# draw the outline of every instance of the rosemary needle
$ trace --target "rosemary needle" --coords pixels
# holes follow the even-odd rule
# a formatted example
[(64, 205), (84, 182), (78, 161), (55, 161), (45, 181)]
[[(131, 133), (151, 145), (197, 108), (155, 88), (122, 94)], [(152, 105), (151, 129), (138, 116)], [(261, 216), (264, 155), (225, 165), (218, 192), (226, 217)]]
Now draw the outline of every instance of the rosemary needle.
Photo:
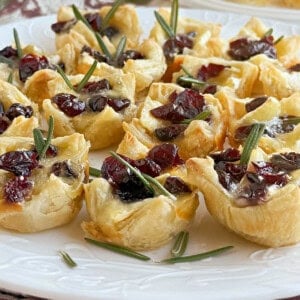
[(21, 46), (19, 36), (17, 31), (14, 27), (13, 29), (13, 33), (16, 46), (18, 58), (22, 58), (23, 54), (23, 52)]
[(78, 85), (76, 89), (76, 92), (78, 92), (78, 94), (88, 81), (94, 72), (97, 66), (97, 61), (95, 60), (93, 64), (92, 64), (90, 68), (85, 75)]
[(171, 255), (174, 257), (179, 257), (183, 255), (185, 253), (187, 246), (189, 238), (189, 232), (185, 231), (181, 231), (177, 236), (174, 244), (171, 250)]
[(77, 266), (77, 264), (70, 256), (67, 252), (63, 251), (59, 251), (59, 253), (63, 259), (63, 260), (69, 267), (73, 268)]
[(175, 37), (175, 33), (174, 33), (172, 28), (170, 26), (164, 19), (157, 11), (154, 11), (155, 16), (158, 23), (159, 23), (161, 27), (165, 32), (169, 38)]
[(59, 65), (56, 65), (56, 69), (57, 71), (61, 76), (67, 85), (70, 89), (74, 90), (74, 88), (71, 82), (70, 81), (67, 76)]
[(101, 170), (98, 169), (93, 167), (89, 167), (89, 175), (95, 177), (100, 177), (101, 175)]

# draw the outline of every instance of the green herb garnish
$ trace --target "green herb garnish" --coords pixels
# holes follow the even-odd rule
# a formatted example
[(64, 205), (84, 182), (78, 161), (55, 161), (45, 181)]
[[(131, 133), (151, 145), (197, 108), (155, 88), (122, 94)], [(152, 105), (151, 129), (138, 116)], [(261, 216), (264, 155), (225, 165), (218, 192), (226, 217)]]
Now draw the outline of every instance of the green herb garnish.
[(175, 33), (174, 33), (172, 28), (170, 26), (164, 19), (157, 11), (154, 11), (155, 16), (157, 21), (161, 27), (165, 32), (169, 38), (171, 38), (175, 37)]
[(92, 27), (91, 26), (88, 22), (84, 16), (82, 16), (82, 15), (76, 6), (73, 3), (72, 8), (75, 18), (79, 21), (82, 21), (89, 29), (93, 31)]
[(114, 57), (115, 62), (117, 62), (120, 56), (124, 51), (126, 44), (127, 40), (126, 36), (123, 36), (120, 40), (117, 46), (116, 51)]
[(12, 67), (14, 63), (12, 60), (1, 55), (0, 56), (0, 63), (4, 63), (8, 65), (10, 67)]
[(193, 78), (194, 78), (192, 74), (182, 65), (181, 64), (181, 68), (188, 77)]
[(93, 167), (89, 167), (89, 175), (95, 177), (100, 177), (101, 175), (101, 170), (98, 169)]
[(19, 36), (17, 31), (14, 27), (13, 29), (13, 33), (16, 46), (18, 58), (22, 58), (23, 54), (23, 52), (21, 46)]
[(98, 42), (98, 44), (104, 55), (110, 60), (114, 59), (113, 58), (113, 57), (105, 44), (100, 34), (99, 33), (95, 33), (95, 36)]
[(298, 125), (300, 122), (300, 117), (290, 117), (286, 119), (284, 119), (282, 120), (282, 124), (287, 125)]
[(63, 260), (69, 267), (73, 268), (77, 266), (77, 264), (70, 256), (67, 252), (63, 251), (59, 251), (59, 253), (63, 259)]
[(147, 261), (151, 258), (140, 253), (134, 251), (126, 247), (124, 247), (117, 245), (109, 243), (102, 242), (88, 238), (85, 238), (86, 241), (97, 246), (107, 249), (120, 254), (135, 258), (140, 260)]
[(179, 7), (178, 0), (173, 0), (171, 9), (170, 26), (172, 29), (175, 36), (177, 31), (178, 17), (178, 13)]
[(13, 73), (12, 70), (9, 74), (8, 79), (7, 77), (7, 82), (10, 83), (14, 82), (13, 81)]
[(240, 162), (241, 165), (247, 165), (249, 161), (251, 154), (252, 150), (256, 147), (259, 140), (263, 133), (265, 128), (265, 124), (257, 123), (252, 126), (250, 133), (245, 141), (243, 151), (241, 155)]
[(228, 250), (233, 248), (233, 246), (228, 246), (220, 248), (207, 252), (201, 253), (194, 255), (188, 256), (174, 257), (162, 260), (162, 261), (159, 262), (163, 263), (171, 264), (178, 263), (189, 262), (202, 260), (206, 258), (218, 255)]
[(122, 4), (123, 0), (116, 0), (109, 11), (104, 18), (102, 22), (101, 29), (103, 30), (108, 26), (109, 22), (117, 10), (120, 5)]
[(83, 88), (90, 78), (94, 72), (97, 66), (97, 62), (96, 59), (89, 69), (83, 78), (80, 82), (75, 90), (76, 92), (80, 93), (81, 89)]
[(49, 123), (48, 121), (49, 127), (48, 132), (46, 140), (44, 138), (40, 130), (36, 128), (33, 130), (33, 134), (35, 145), (35, 147), (38, 153), (39, 157), (39, 159), (41, 159), (45, 156), (46, 152), (50, 145), (53, 134), (54, 128), (54, 121), (52, 116), (49, 117)]
[(273, 31), (273, 29), (271, 28), (266, 32), (265, 33), (262, 38), (268, 37), (272, 35)]
[(284, 37), (284, 35), (280, 36), (277, 40), (275, 40), (273, 44), (275, 45), (279, 43)]
[(181, 231), (177, 236), (174, 244), (171, 250), (171, 255), (174, 257), (180, 257), (185, 253), (187, 246), (189, 238), (189, 232), (185, 231)]
[(192, 85), (196, 85), (200, 87), (203, 87), (207, 85), (208, 84), (204, 82), (192, 77), (188, 76), (180, 76), (179, 78), (178, 76), (177, 83), (183, 82), (184, 83), (190, 83)]
[(72, 84), (65, 73), (59, 65), (56, 65), (56, 69), (57, 71), (61, 76), (64, 80), (67, 85), (70, 89), (74, 90), (74, 88)]
[(204, 120), (210, 116), (211, 114), (211, 112), (207, 110), (204, 110), (193, 118), (189, 119), (186, 119), (181, 122), (183, 124), (190, 124), (192, 121), (197, 120)]

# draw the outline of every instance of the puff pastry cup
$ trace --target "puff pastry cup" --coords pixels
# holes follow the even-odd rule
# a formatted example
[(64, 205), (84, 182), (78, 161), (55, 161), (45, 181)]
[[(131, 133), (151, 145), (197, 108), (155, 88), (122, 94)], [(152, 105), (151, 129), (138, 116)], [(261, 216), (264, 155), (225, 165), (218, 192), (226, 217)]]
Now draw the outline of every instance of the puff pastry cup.
[[(104, 78), (100, 77), (92, 76), (87, 85), (97, 82), (103, 82), (105, 87), (96, 92), (89, 94), (79, 94), (69, 88), (60, 75), (51, 73), (50, 77), (54, 74), (54, 78), (47, 82), (49, 98), (42, 101), (42, 107), (46, 118), (52, 115), (54, 119), (54, 136), (63, 136), (72, 134), (76, 132), (82, 133), (88, 141), (90, 141), (92, 150), (104, 148), (117, 143), (122, 139), (124, 133), (122, 127), (122, 122), (131, 120), (135, 113), (136, 107), (134, 103), (135, 83), (135, 78), (133, 74), (124, 74), (120, 76), (112, 73)], [(82, 100), (73, 100), (76, 102), (83, 101), (84, 108), (82, 112), (74, 116), (67, 115), (52, 99), (62, 93), (72, 95)], [(89, 99), (103, 97), (114, 99), (126, 100), (126, 106), (120, 109), (106, 104), (102, 110), (92, 110), (89, 104)], [(69, 78), (74, 87), (82, 80), (83, 75), (70, 76)]]
[(252, 125), (258, 122), (267, 124), (264, 133), (260, 139), (258, 145), (267, 153), (277, 152), (284, 148), (288, 148), (292, 151), (299, 152), (300, 126), (299, 122), (300, 112), (300, 93), (295, 93), (288, 97), (279, 100), (273, 97), (262, 96), (258, 97), (246, 98), (241, 99), (236, 96), (233, 90), (226, 88), (222, 88), (216, 95), (223, 105), (228, 114), (228, 130), (227, 135), (231, 144), (237, 146), (243, 142), (245, 138), (245, 134), (250, 131)]
[(33, 129), (37, 127), (39, 122), (39, 117), (38, 108), (36, 104), (31, 101), (21, 92), (14, 86), (6, 81), (0, 80), (0, 93), (1, 97), (0, 102), (0, 137), (18, 136), (31, 137)]
[[(69, 136), (52, 139), (51, 144), (57, 148), (57, 156), (48, 156), (38, 161), (38, 165), (33, 168), (29, 174), (19, 173), (15, 171), (17, 163), (25, 168), (28, 163), (28, 157), (35, 160), (37, 156), (33, 154), (34, 143), (32, 138), (18, 137), (5, 137), (1, 138), (0, 149), (1, 160), (0, 179), (0, 225), (6, 228), (22, 232), (36, 232), (63, 225), (69, 222), (76, 217), (82, 205), (83, 191), (83, 183), (86, 179), (88, 175), (88, 157), (89, 143), (85, 141), (83, 135), (76, 133)], [(16, 159), (15, 163), (12, 159), (10, 166), (12, 171), (7, 171), (3, 165), (3, 154), (10, 152), (11, 156), (14, 151), (30, 151), (22, 158)], [(58, 168), (62, 163), (62, 169)]]
[[(184, 193), (175, 194), (176, 200), (164, 195), (152, 196), (137, 200), (136, 202), (124, 201), (117, 195), (113, 187), (108, 180), (101, 178), (94, 179), (91, 183), (84, 185), (86, 205), (91, 221), (82, 222), (82, 228), (86, 234), (99, 240), (106, 241), (132, 248), (138, 250), (147, 250), (156, 248), (166, 243), (178, 233), (189, 226), (195, 214), (198, 204), (198, 198), (193, 188), (186, 180), (186, 169), (184, 165), (178, 165), (178, 166), (165, 169), (161, 175), (155, 178), (163, 184), (166, 183), (168, 176), (176, 177), (188, 184), (189, 190)], [(124, 138), (123, 146), (118, 148), (119, 153), (134, 159), (142, 159), (146, 157), (149, 152), (149, 148), (136, 139), (128, 130)]]
[[(93, 32), (81, 21), (76, 21), (71, 7), (63, 6), (59, 8), (57, 15), (57, 22), (66, 22), (70, 21), (70, 27), (65, 32), (57, 33), (55, 41), (57, 50), (61, 49), (67, 44), (73, 44), (77, 54), (79, 54), (83, 46), (88, 46), (99, 50), (98, 43)], [(110, 20), (108, 26), (118, 30), (110, 39), (105, 35), (103, 38), (106, 44), (109, 49), (114, 49), (117, 45), (124, 34), (127, 37), (128, 47), (136, 47), (138, 43), (141, 34), (141, 30), (137, 13), (134, 7), (130, 5), (123, 5), (118, 7), (118, 8), (113, 16)], [(105, 6), (96, 11), (86, 11), (80, 10), (83, 15), (90, 13), (98, 13), (101, 18), (104, 18), (111, 8), (110, 6)]]
[[(150, 88), (148, 95), (140, 107), (137, 116), (140, 121), (135, 121), (130, 125), (123, 125), (128, 128), (132, 128), (135, 136), (142, 141), (144, 140), (147, 145), (152, 146), (166, 140), (176, 144), (179, 148), (179, 153), (182, 158), (185, 159), (195, 156), (203, 156), (212, 151), (217, 149), (221, 149), (225, 138), (227, 123), (227, 117), (220, 103), (213, 95), (207, 94), (202, 95), (197, 91), (183, 88), (175, 84), (169, 83), (153, 83)], [(188, 124), (184, 125), (176, 121), (173, 125), (173, 121), (156, 117), (152, 113), (153, 110), (167, 105), (171, 105), (171, 99), (175, 94), (177, 99), (184, 99), (182, 106), (183, 110), (189, 111), (191, 108), (186, 100), (190, 97), (197, 98), (197, 101), (203, 101), (204, 106), (202, 110), (208, 110), (210, 114), (209, 120), (193, 120)], [(162, 138), (158, 138), (157, 130), (163, 129), (170, 126), (178, 126), (183, 129), (180, 134), (176, 137), (168, 139)], [(181, 104), (178, 104), (177, 110), (180, 111)]]
[[(223, 187), (219, 180), (214, 164), (214, 160), (210, 157), (204, 158), (191, 158), (186, 162), (189, 180), (198, 187), (203, 194), (207, 208), (210, 213), (214, 218), (228, 229), (249, 240), (262, 245), (270, 247), (278, 247), (297, 243), (300, 239), (300, 221), (299, 217), (300, 213), (299, 162), (299, 154), (292, 152), (291, 157), (294, 156), (296, 161), (288, 162), (294, 166), (288, 171), (280, 171), (281, 176), (285, 177), (284, 181), (276, 180), (267, 189), (267, 194), (252, 203), (240, 197), (238, 185), (230, 191)], [(253, 172), (253, 161), (261, 166), (266, 162), (272, 161), (271, 156), (266, 155), (261, 149), (253, 150), (247, 170)], [(290, 151), (287, 149), (281, 153), (273, 154), (281, 157)], [(258, 189), (263, 183), (263, 179), (262, 182), (256, 183)], [(271, 172), (267, 175), (275, 175), (274, 179), (277, 175)], [(282, 161), (288, 161), (286, 156)], [(258, 176), (259, 181), (262, 179)], [(249, 193), (251, 196), (251, 189)], [(245, 178), (244, 176), (241, 183)]]

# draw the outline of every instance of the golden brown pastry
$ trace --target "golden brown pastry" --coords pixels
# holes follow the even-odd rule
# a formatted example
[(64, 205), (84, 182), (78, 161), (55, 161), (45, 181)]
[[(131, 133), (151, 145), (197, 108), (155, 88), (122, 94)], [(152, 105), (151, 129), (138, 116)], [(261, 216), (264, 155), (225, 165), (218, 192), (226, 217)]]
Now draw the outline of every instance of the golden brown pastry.
[(190, 182), (197, 186), (204, 196), (206, 205), (211, 215), (225, 227), (249, 240), (268, 247), (278, 247), (297, 243), (300, 239), (300, 221), (299, 217), (300, 211), (299, 164), (299, 153), (285, 151), (268, 156), (262, 151), (258, 149), (253, 151), (248, 166), (244, 168), (238, 168), (239, 156), (234, 163), (233, 155), (226, 154), (227, 162), (217, 154), (213, 157), (189, 159), (186, 163)]
[(88, 168), (88, 157), (89, 143), (85, 141), (83, 135), (77, 133), (69, 136), (57, 138), (51, 141), (51, 146), (47, 153), (46, 158), (39, 159), (37, 154), (34, 150), (34, 143), (32, 138), (10, 137), (1, 138), (0, 149), (0, 225), (6, 228), (16, 230), (22, 232), (35, 232), (63, 225), (71, 221), (78, 213), (81, 207), (83, 192), (83, 184), (87, 176)]

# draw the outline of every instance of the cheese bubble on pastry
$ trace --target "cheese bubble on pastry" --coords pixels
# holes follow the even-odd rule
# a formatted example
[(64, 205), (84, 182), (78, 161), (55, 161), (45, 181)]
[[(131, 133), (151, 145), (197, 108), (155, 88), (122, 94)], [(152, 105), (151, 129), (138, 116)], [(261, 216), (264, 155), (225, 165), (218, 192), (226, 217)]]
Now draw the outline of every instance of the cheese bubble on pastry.
[(28, 137), (32, 136), (32, 130), (38, 126), (39, 117), (38, 108), (36, 104), (31, 101), (21, 92), (14, 86), (6, 81), (0, 80), (0, 137), (17, 136), (21, 136)]
[(88, 169), (88, 157), (89, 143), (85, 141), (83, 135), (76, 133), (69, 136), (52, 139), (51, 144), (46, 153), (46, 157), (40, 159), (37, 152), (32, 138), (16, 137), (1, 137), (0, 151), (0, 225), (6, 228), (22, 232), (36, 232), (60, 226), (69, 222), (76, 217), (81, 207), (83, 194), (83, 184), (86, 180)]
[(147, 250), (156, 248), (166, 243), (178, 233), (189, 226), (195, 214), (198, 204), (198, 198), (191, 185), (186, 182), (186, 170), (178, 154), (178, 148), (173, 144), (165, 144), (159, 145), (147, 151), (146, 155), (141, 151), (142, 147), (138, 141), (127, 145), (128, 149), (122, 149), (130, 154), (129, 148), (136, 146), (137, 159), (122, 155), (125, 160), (143, 172), (159, 181), (170, 192), (171, 196), (155, 192), (150, 188), (146, 187), (136, 175), (128, 171), (127, 167), (122, 164), (112, 156), (105, 159), (101, 169), (102, 178), (93, 179), (91, 183), (84, 185), (87, 210), (91, 220), (82, 223), (82, 227), (87, 235), (99, 240), (109, 242), (139, 250)]
[(192, 158), (187, 161), (188, 177), (192, 184), (196, 185), (203, 194), (208, 210), (213, 217), (228, 229), (249, 240), (268, 247), (278, 247), (293, 244), (300, 241), (300, 198), (299, 177), (300, 173), (299, 154), (286, 149), (281, 152), (268, 155), (258, 148), (253, 151), (247, 166), (239, 164), (240, 152), (236, 149), (229, 148), (218, 153), (212, 153), (208, 158)]

